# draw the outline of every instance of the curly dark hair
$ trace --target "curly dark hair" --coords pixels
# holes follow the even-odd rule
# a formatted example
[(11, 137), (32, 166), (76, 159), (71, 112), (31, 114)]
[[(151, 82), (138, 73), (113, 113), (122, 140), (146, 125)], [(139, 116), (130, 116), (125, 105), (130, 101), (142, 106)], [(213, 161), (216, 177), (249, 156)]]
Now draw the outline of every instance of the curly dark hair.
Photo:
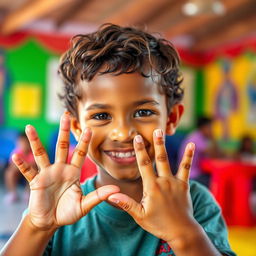
[(64, 102), (66, 108), (73, 116), (78, 117), (77, 112), (77, 101), (82, 98), (81, 89), (78, 85), (80, 80), (91, 81), (96, 74), (102, 74), (111, 73), (115, 75), (125, 74), (137, 72), (146, 77), (150, 77), (159, 85), (159, 89), (167, 95), (167, 108), (169, 112), (171, 107), (182, 100), (183, 96), (183, 90), (180, 86), (182, 79), (179, 69), (180, 60), (177, 52), (171, 43), (163, 38), (159, 38), (141, 30), (130, 27), (123, 27), (116, 25), (107, 23), (102, 25), (96, 32), (88, 34), (74, 36), (71, 41), (71, 47), (61, 56), (59, 68), (59, 73), (64, 83), (64, 94), (59, 96)]

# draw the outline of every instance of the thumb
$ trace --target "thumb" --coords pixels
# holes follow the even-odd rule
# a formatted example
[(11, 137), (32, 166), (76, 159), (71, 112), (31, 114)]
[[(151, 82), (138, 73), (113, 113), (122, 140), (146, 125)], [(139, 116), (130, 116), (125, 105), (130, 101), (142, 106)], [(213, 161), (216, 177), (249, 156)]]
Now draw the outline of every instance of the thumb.
[(108, 200), (113, 203), (115, 204), (128, 213), (136, 220), (138, 218), (143, 214), (143, 206), (139, 203), (138, 203), (133, 199), (126, 195), (121, 193), (116, 193), (108, 197)]
[(82, 196), (81, 205), (83, 216), (87, 214), (91, 209), (100, 203), (108, 198), (111, 194), (118, 193), (120, 190), (120, 188), (116, 186), (112, 185), (107, 185), (99, 188), (94, 191), (91, 192), (85, 196)]

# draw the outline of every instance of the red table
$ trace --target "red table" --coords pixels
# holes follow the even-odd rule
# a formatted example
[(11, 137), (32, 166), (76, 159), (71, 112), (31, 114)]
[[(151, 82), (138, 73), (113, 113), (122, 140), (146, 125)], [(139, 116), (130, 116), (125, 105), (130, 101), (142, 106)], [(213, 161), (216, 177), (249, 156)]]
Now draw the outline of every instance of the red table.
[(217, 201), (220, 205), (222, 209), (223, 215), (228, 225), (249, 226), (256, 225), (256, 220), (251, 211), (249, 203), (249, 198), (252, 188), (252, 176), (256, 177), (256, 164), (252, 164), (238, 161), (231, 160), (215, 159), (206, 159), (201, 162), (201, 166), (204, 171), (211, 174), (210, 189)]

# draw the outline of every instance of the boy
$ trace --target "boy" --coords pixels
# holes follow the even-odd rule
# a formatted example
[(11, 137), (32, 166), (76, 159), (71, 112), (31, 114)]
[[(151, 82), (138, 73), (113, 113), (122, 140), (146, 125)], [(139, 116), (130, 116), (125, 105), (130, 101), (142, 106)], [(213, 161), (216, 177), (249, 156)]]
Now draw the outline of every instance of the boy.
[[(173, 176), (170, 169), (164, 144), (164, 134), (173, 134), (183, 112), (183, 107), (180, 103), (183, 93), (180, 87), (179, 64), (178, 55), (170, 43), (133, 28), (125, 28), (110, 24), (105, 24), (92, 34), (75, 36), (71, 48), (62, 56), (60, 67), (60, 73), (66, 86), (62, 97), (69, 112), (62, 116), (57, 146), (55, 163), (51, 165), (34, 128), (29, 125), (26, 130), (40, 173), (14, 154), (13, 160), (30, 183), (31, 193), (28, 211), (17, 230), (3, 250), (3, 255), (93, 255), (184, 255), (188, 256), (197, 255), (234, 255), (227, 242), (225, 225), (220, 214), (220, 210), (206, 190), (194, 182), (188, 183), (189, 172), (194, 150), (192, 143), (187, 146), (177, 175)], [(89, 156), (98, 166), (98, 175), (81, 186), (79, 182), (79, 172), (87, 151)], [(70, 164), (66, 164), (68, 152), (70, 128), (79, 141)], [(156, 173), (152, 164), (156, 165)]]

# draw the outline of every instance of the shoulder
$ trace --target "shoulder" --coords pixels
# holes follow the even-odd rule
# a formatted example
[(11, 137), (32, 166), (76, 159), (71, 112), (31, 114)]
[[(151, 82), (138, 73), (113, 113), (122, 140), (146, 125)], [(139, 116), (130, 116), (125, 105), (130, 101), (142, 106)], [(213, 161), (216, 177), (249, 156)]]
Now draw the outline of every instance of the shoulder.
[(196, 181), (192, 180), (190, 180), (190, 192), (194, 207), (200, 207), (200, 206), (202, 203), (203, 200), (204, 204), (212, 204), (212, 203), (217, 205), (216, 201), (213, 197), (211, 193), (208, 189), (208, 188)]
[(195, 181), (190, 181), (190, 192), (193, 205), (194, 216), (200, 224), (204, 219), (208, 219), (209, 220), (211, 218), (218, 217), (220, 221), (222, 221), (221, 210), (217, 202), (210, 192), (206, 187)]
[(221, 210), (218, 204), (210, 192), (206, 187), (195, 181), (190, 181), (190, 192), (193, 205), (193, 215), (196, 220), (202, 227), (207, 234), (210, 239), (218, 250), (226, 255), (235, 255), (231, 250), (228, 240), (226, 224), (222, 216)]

